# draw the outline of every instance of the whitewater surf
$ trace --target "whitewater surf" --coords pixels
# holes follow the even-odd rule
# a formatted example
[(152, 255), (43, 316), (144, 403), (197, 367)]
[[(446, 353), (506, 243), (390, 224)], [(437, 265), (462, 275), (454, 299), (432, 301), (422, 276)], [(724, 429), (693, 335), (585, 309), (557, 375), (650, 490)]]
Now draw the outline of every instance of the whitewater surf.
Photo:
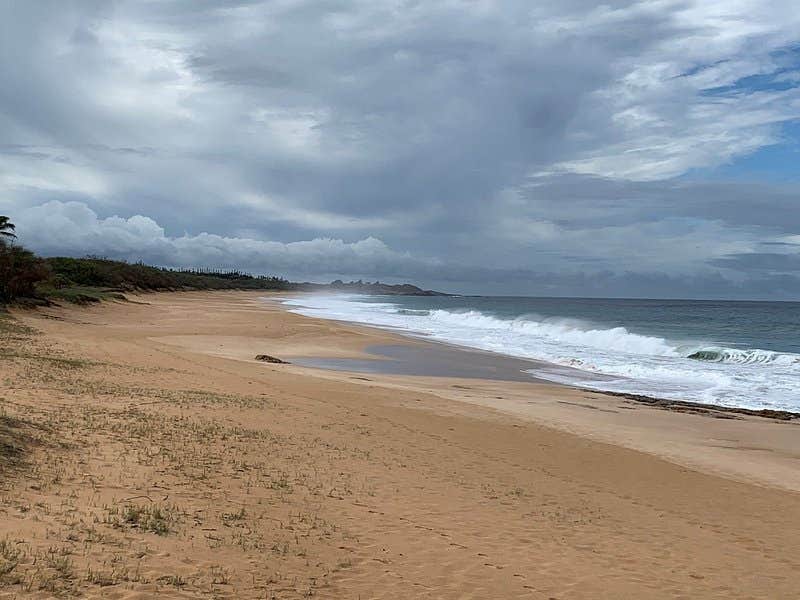
[[(664, 398), (755, 409), (800, 411), (800, 354), (793, 347), (796, 307), (781, 302), (784, 306), (759, 307), (756, 303), (732, 303), (721, 308), (701, 301), (631, 301), (581, 299), (479, 298), (431, 298), (322, 295), (286, 300), (286, 304), (299, 313), (378, 326), (457, 345), (542, 361), (570, 369), (545, 369), (531, 374), (557, 382), (607, 391), (641, 394)], [(777, 342), (777, 349), (732, 347), (760, 340), (775, 345), (775, 333), (759, 339), (764, 317), (770, 319), (770, 328), (779, 330), (786, 340)], [(632, 325), (621, 325), (627, 318)]]

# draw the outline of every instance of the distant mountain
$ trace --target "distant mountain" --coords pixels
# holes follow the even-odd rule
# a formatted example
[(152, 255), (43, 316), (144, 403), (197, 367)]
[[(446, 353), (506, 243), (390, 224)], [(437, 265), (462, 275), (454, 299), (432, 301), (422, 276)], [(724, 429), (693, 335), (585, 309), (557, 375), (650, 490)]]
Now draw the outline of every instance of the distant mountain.
[(426, 290), (410, 284), (388, 284), (377, 281), (373, 282), (356, 281), (344, 282), (339, 279), (328, 284), (304, 283), (292, 284), (294, 289), (301, 291), (340, 291), (350, 293), (381, 295), (435, 296), (449, 296), (449, 294), (432, 290)]

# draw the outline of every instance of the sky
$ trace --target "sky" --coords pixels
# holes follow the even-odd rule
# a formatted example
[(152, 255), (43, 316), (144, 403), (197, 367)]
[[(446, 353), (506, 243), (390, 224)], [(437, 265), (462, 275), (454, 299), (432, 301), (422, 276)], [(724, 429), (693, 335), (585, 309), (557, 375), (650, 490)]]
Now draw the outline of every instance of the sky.
[(0, 0), (0, 212), (15, 221), (21, 243), (44, 255), (97, 255), (175, 267), (237, 268), (304, 281), (326, 281), (336, 278), (410, 282), (451, 292), (516, 295), (778, 299), (800, 299), (800, 14), (795, 0), (666, 0), (590, 2), (582, 0), (227, 0), (54, 1)]

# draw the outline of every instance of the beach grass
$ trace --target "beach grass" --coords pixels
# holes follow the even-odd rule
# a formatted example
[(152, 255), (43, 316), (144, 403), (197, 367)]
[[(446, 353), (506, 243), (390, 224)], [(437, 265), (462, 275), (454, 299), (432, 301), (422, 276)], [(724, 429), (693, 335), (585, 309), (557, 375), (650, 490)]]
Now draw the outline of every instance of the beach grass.
[[(257, 327), (263, 349), (284, 356), (286, 336), (295, 336), (300, 344), (323, 339), (338, 347), (348, 338), (364, 343), (366, 332), (263, 308), (256, 293), (158, 294), (144, 303), (109, 302), (89, 308), (72, 305), (0, 314), (0, 597), (151, 597), (167, 598), (516, 597), (756, 597), (765, 590), (773, 597), (791, 597), (797, 586), (789, 579), (798, 552), (796, 494), (697, 472), (647, 454), (544, 427), (470, 403), (475, 398), (518, 397), (521, 406), (544, 407), (594, 427), (597, 419), (656, 419), (660, 431), (703, 418), (702, 450), (716, 452), (705, 440), (731, 439), (749, 425), (776, 438), (796, 426), (791, 423), (731, 421), (659, 410), (640, 403), (622, 408), (623, 399), (563, 388), (475, 381), (448, 381), (432, 392), (409, 380), (307, 374), (296, 366), (254, 362), (250, 339)], [(242, 361), (203, 352), (206, 337), (214, 353), (222, 344), (245, 343)], [(720, 453), (745, 452), (775, 469), (781, 466), (780, 456), (725, 446)], [(606, 410), (586, 410), (592, 402)]]
[[(285, 411), (272, 399), (261, 396), (151, 385), (169, 373), (169, 369), (138, 369), (128, 364), (83, 359), (54, 344), (7, 313), (1, 313), (0, 330), (4, 343), (0, 357), (0, 374), (6, 384), (0, 398), (0, 511), (20, 515), (26, 525), (0, 541), (0, 583), (19, 594), (42, 593), (65, 598), (87, 595), (91, 590), (116, 586), (151, 586), (209, 596), (233, 585), (246, 585), (230, 564), (231, 557), (260, 564), (246, 586), (288, 591), (280, 597), (308, 597), (338, 563), (309, 550), (322, 538), (325, 549), (342, 543), (339, 529), (320, 514), (319, 504), (352, 489), (352, 483), (314, 465), (317, 459), (298, 462), (298, 456), (321, 459), (327, 448), (322, 442), (281, 435), (266, 428), (228, 422), (231, 416), (259, 411)], [(194, 545), (199, 538), (199, 556), (211, 551), (221, 555), (220, 563), (162, 561), (157, 556), (166, 551), (182, 556)]]
[(62, 301), (77, 304), (89, 304), (107, 300), (126, 300), (125, 295), (118, 290), (111, 288), (84, 286), (77, 285), (61, 288), (57, 288), (49, 286), (41, 286), (38, 291), (45, 297), (53, 301)]

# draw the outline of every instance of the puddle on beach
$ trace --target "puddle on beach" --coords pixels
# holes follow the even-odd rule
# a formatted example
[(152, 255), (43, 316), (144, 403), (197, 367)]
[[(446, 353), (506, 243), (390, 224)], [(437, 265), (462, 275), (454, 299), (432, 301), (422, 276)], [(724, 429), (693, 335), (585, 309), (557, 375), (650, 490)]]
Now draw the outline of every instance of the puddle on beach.
[(535, 372), (545, 373), (553, 370), (554, 366), (536, 361), (508, 357), (503, 355), (457, 348), (441, 344), (416, 344), (412, 345), (378, 345), (369, 347), (365, 350), (376, 359), (327, 358), (319, 357), (295, 357), (291, 362), (297, 365), (314, 368), (362, 373), (434, 377), (469, 378), (525, 382), (542, 381), (547, 377), (537, 378)]

